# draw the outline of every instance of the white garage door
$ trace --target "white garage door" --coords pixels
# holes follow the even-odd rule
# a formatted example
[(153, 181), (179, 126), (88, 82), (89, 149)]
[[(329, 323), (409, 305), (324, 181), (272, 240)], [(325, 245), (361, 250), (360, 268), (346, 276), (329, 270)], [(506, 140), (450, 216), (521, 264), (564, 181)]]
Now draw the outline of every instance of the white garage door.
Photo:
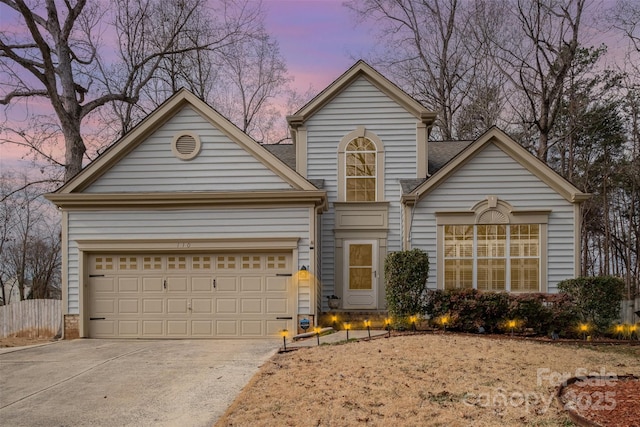
[(89, 305), (89, 337), (101, 338), (206, 338), (263, 337), (275, 335), (282, 329), (293, 330), (294, 295), (291, 283), (291, 254), (275, 253), (242, 254), (115, 254), (94, 254), (89, 257), (88, 301)]

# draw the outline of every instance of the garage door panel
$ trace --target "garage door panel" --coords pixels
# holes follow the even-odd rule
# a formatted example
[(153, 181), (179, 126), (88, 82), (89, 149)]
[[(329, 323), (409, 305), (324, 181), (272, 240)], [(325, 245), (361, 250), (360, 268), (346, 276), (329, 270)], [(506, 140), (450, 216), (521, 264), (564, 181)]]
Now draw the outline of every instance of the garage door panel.
[(107, 299), (95, 299), (93, 304), (92, 317), (103, 315), (115, 315), (115, 309), (116, 303), (115, 298), (109, 298)]
[(266, 277), (266, 292), (287, 292), (288, 277)]
[(169, 298), (167, 301), (167, 314), (186, 314), (188, 310), (188, 300), (185, 298)]
[(139, 281), (138, 277), (120, 277), (118, 280), (118, 292), (123, 293), (135, 293), (139, 292)]
[(115, 285), (115, 277), (92, 277), (91, 280), (92, 284), (91, 288), (92, 292), (96, 295), (103, 293), (111, 293), (116, 292)]
[(265, 302), (266, 304), (266, 314), (287, 314), (289, 309), (288, 304), (288, 300), (284, 298), (267, 298)]
[(143, 336), (164, 336), (164, 321), (160, 320), (143, 320), (142, 323), (143, 332)]
[(238, 292), (238, 277), (218, 276), (216, 279), (216, 289), (218, 293), (231, 292)]
[(118, 299), (118, 314), (137, 314), (140, 312), (139, 307), (139, 299)]
[(160, 298), (143, 298), (142, 301), (143, 315), (149, 315), (162, 314), (164, 311), (164, 299)]
[(163, 292), (163, 277), (142, 277), (142, 284), (143, 292)]
[(213, 337), (213, 320), (193, 320), (191, 323), (192, 336), (205, 337)]
[(193, 314), (213, 314), (213, 299), (191, 299), (192, 309)]
[(188, 281), (186, 276), (179, 277), (169, 277), (166, 279), (167, 285), (167, 293), (183, 293), (187, 292), (187, 283)]
[(263, 298), (243, 298), (240, 300), (241, 312), (243, 314), (263, 314)]
[(213, 290), (213, 277), (191, 277), (191, 288), (192, 292), (197, 293), (211, 293)]
[(241, 284), (240, 289), (241, 292), (262, 292), (262, 287), (263, 277), (240, 277)]
[(118, 335), (124, 337), (128, 336), (133, 337), (139, 337), (139, 320), (118, 320)]
[(238, 310), (237, 305), (238, 301), (234, 298), (217, 298), (216, 301), (216, 314), (238, 314)]
[(188, 320), (167, 320), (167, 332), (168, 336), (179, 337), (183, 337), (188, 336)]
[(243, 337), (256, 337), (276, 335), (284, 328), (293, 329), (293, 312), (295, 293), (292, 289), (291, 254), (276, 253), (272, 254), (249, 253), (245, 254), (172, 254), (148, 255), (142, 254), (89, 256), (89, 316), (103, 318), (89, 323), (90, 336), (103, 338), (112, 337), (134, 338)]
[(90, 326), (93, 336), (98, 337), (112, 337), (116, 335), (116, 322), (113, 320), (108, 320), (90, 320)]
[(216, 335), (220, 337), (233, 337), (238, 335), (237, 320), (215, 320), (216, 330)]
[(247, 337), (248, 336), (261, 336), (264, 334), (264, 330), (263, 326), (264, 320), (241, 320), (241, 336)]

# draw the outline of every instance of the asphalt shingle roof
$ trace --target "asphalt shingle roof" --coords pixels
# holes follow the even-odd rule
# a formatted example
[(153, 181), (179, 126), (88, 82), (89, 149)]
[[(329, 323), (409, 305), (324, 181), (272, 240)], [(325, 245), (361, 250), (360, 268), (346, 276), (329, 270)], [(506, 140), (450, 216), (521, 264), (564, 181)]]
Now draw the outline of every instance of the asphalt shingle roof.
[[(428, 172), (430, 176), (435, 173), (444, 166), (474, 141), (428, 141)], [(290, 167), (295, 170), (296, 164), (296, 159), (295, 148), (293, 144), (263, 144), (262, 146)], [(426, 179), (405, 179), (399, 180), (404, 194), (409, 193), (426, 180)], [(324, 180), (308, 180), (315, 186), (320, 189), (324, 187)]]

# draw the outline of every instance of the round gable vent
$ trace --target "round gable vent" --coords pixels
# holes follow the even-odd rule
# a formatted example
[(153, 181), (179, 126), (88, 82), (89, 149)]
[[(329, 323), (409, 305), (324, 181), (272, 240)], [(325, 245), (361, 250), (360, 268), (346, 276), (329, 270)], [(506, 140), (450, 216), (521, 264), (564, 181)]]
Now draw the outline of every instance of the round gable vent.
[(201, 147), (201, 143), (198, 136), (189, 132), (182, 132), (174, 137), (172, 144), (172, 153), (178, 158), (184, 160), (189, 160), (195, 158), (199, 152)]

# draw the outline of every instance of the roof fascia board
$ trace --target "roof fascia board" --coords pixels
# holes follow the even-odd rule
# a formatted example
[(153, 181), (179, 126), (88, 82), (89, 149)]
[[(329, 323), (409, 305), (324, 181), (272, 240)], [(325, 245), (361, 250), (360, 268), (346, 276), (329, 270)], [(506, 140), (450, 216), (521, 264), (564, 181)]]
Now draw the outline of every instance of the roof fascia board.
[(326, 191), (316, 189), (315, 191), (299, 190), (248, 192), (195, 192), (173, 193), (169, 192), (157, 193), (76, 193), (66, 194), (54, 193), (46, 194), (45, 198), (64, 210), (104, 210), (137, 208), (148, 209), (160, 209), (187, 208), (202, 207), (200, 208), (237, 206), (252, 207), (265, 207), (265, 205), (304, 205), (311, 204), (326, 211), (327, 205)]
[(535, 176), (557, 192), (570, 203), (579, 203), (589, 198), (590, 194), (582, 192), (525, 149), (500, 129), (493, 127), (482, 135), (446, 165), (409, 194), (415, 196), (415, 201), (419, 201), (427, 194), (436, 188), (452, 174), (465, 164), (486, 146), (490, 143), (494, 144)]
[(432, 124), (438, 114), (430, 111), (377, 71), (361, 59), (348, 70), (334, 81), (294, 115), (287, 116), (287, 120), (290, 126), (294, 128), (301, 126), (312, 116), (340, 93), (355, 80), (359, 77), (363, 77), (389, 97), (397, 102), (418, 119), (427, 124)]

